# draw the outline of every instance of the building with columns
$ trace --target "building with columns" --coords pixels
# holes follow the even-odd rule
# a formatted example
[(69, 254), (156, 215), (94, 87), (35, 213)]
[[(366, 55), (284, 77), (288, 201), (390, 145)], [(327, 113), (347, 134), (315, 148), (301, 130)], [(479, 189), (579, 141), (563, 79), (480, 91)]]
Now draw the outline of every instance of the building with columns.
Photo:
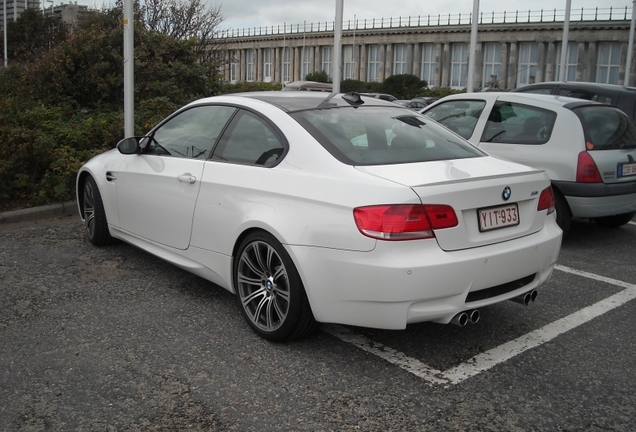
[[(448, 87), (460, 89), (466, 87), (471, 30), (470, 16), (451, 15), (432, 17), (398, 18), (343, 23), (342, 41), (341, 78), (380, 82), (394, 74), (413, 74), (424, 80), (432, 87)], [(555, 11), (480, 14), (477, 39), (474, 88), (494, 87), (509, 90), (529, 83), (559, 80), (564, 19)], [(332, 75), (334, 66), (333, 55), (334, 34), (332, 22), (228, 31), (221, 36), (225, 41), (225, 79), (229, 82), (276, 82), (283, 83), (304, 79), (308, 73), (324, 71)], [(597, 9), (583, 10), (571, 13), (565, 66), (567, 80), (624, 84), (631, 19), (631, 9)], [(636, 76), (634, 64), (636, 55), (632, 55), (629, 83), (634, 84)]]

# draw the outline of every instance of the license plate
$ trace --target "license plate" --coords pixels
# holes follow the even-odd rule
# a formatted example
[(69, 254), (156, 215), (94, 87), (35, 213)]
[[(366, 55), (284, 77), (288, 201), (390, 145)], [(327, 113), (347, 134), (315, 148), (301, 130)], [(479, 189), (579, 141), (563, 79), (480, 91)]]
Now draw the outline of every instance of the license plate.
[(636, 163), (628, 163), (624, 164), (620, 164), (618, 165), (617, 174), (618, 177), (622, 177), (636, 175)]
[(483, 209), (478, 209), (479, 229), (481, 232), (517, 225), (519, 224), (518, 207), (516, 203), (513, 204)]

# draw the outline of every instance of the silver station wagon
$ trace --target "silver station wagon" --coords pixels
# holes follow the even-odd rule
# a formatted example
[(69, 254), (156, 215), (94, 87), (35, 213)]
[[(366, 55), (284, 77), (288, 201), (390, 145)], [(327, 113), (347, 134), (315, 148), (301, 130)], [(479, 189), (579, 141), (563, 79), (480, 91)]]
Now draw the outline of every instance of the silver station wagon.
[(567, 233), (573, 218), (588, 218), (603, 226), (618, 227), (628, 223), (636, 212), (636, 125), (624, 112), (615, 107), (575, 98), (523, 93), (472, 93), (448, 96), (420, 111), (445, 126), (490, 154), (545, 170), (551, 180), (555, 195), (558, 225)]

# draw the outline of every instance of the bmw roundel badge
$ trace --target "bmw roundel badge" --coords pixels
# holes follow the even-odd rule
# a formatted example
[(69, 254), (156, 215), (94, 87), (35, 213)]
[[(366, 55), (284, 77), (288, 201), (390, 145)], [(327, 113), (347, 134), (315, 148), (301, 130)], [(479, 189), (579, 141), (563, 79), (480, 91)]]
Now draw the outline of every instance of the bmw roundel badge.
[(507, 186), (503, 189), (502, 196), (503, 200), (506, 201), (510, 199), (512, 192), (510, 187), (508, 186)]

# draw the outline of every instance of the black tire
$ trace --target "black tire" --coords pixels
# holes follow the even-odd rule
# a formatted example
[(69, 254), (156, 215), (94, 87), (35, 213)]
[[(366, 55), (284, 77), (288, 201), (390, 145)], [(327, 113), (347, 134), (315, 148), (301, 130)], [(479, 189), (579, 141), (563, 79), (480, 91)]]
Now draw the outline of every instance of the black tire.
[(83, 193), (83, 215), (88, 238), (91, 243), (96, 246), (103, 246), (112, 243), (113, 239), (110, 234), (101, 195), (94, 179), (90, 175), (85, 178)]
[(572, 214), (568, 204), (566, 200), (562, 194), (558, 190), (554, 189), (555, 204), (555, 208), (557, 219), (557, 223), (562, 230), (564, 237), (569, 231), (571, 226), (572, 220)]
[(237, 298), (241, 312), (252, 329), (260, 336), (269, 341), (279, 342), (291, 340), (306, 336), (314, 332), (319, 327), (313, 315), (301, 280), (297, 270), (291, 259), (281, 244), (270, 234), (260, 231), (249, 234), (241, 243), (234, 262), (234, 284)]
[(595, 223), (601, 226), (609, 228), (618, 228), (630, 222), (636, 213), (632, 212), (630, 213), (622, 214), (603, 217), (595, 218), (593, 219)]

